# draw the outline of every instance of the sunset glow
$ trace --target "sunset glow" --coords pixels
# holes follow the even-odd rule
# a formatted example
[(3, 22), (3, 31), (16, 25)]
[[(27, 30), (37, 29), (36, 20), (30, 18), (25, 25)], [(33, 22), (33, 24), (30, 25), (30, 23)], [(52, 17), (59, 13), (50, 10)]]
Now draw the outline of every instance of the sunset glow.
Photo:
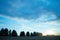
[(55, 35), (55, 32), (51, 30), (47, 30), (44, 34), (43, 32), (43, 35)]

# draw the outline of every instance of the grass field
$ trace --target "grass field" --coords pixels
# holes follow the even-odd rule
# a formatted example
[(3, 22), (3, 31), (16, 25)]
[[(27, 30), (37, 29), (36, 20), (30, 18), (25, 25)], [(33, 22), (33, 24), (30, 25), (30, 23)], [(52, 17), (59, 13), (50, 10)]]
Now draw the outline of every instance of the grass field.
[(4, 37), (0, 36), (0, 40), (60, 40), (60, 36), (50, 37), (46, 36), (38, 37), (7, 37), (9, 36), (5, 37), (7, 36)]

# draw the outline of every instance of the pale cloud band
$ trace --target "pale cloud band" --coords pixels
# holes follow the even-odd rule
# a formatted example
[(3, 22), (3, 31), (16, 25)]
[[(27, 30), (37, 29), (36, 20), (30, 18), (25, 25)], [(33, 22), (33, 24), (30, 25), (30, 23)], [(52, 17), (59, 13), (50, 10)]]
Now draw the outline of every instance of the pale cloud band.
[[(47, 20), (49, 20), (49, 16), (47, 14), (46, 17), (42, 15), (42, 17), (40, 17), (38, 19), (34, 20), (33, 18), (32, 20), (28, 20), (23, 18), (12, 18), (7, 16), (0, 15), (2, 17), (9, 19), (10, 22), (11, 20), (15, 22), (11, 22), (11, 24), (10, 23), (8, 25), (10, 25), (10, 27), (12, 27), (13, 29), (16, 29), (17, 31), (24, 31), (27, 32), (27, 31), (33, 32), (33, 31), (40, 32), (44, 33), (46, 30), (52, 30), (52, 29), (56, 29), (53, 31), (56, 32), (56, 30), (58, 30), (60, 25), (60, 23), (58, 23), (58, 21), (56, 20), (55, 21), (47, 21)], [(50, 19), (52, 19), (52, 17), (53, 17), (54, 20), (56, 18), (56, 16), (52, 16), (50, 15), (51, 18)], [(0, 25), (1, 26), (3, 25), (3, 26), (7, 26), (7, 24), (4, 25), (4, 24)], [(46, 23), (45, 21), (47, 21)], [(13, 24), (12, 26), (11, 24)], [(16, 24), (16, 23), (18, 23)], [(14, 26), (14, 25), (16, 25)], [(18, 33), (19, 34), (19, 32)], [(46, 20), (45, 20), (46, 19)], [(8, 22), (8, 21), (7, 21)], [(5, 23), (5, 22), (4, 22)], [(14, 24), (13, 23), (14, 23)], [(16, 26), (16, 27), (15, 27)], [(8, 27), (7, 27), (8, 28)], [(59, 32), (58, 33), (59, 33)], [(57, 34), (56, 35), (57, 35)]]

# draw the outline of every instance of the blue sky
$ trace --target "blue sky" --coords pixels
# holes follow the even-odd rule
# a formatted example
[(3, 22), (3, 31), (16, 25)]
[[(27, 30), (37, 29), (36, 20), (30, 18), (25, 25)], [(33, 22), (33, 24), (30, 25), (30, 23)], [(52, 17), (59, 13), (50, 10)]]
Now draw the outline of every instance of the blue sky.
[(50, 30), (54, 31), (56, 34), (60, 34), (59, 30), (60, 32), (60, 0), (0, 0), (0, 29), (3, 28), (7, 28), (12, 30), (15, 29), (19, 34), (19, 31), (23, 31), (27, 32), (28, 31), (32, 32), (35, 31), (44, 33), (45, 31)]

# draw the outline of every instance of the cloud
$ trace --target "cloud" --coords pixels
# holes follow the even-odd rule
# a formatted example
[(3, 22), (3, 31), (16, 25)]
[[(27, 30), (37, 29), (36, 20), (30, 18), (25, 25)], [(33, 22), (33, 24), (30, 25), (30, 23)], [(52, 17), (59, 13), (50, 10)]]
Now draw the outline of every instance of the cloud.
[[(6, 27), (12, 29), (16, 29), (18, 32), (18, 34), (20, 30), (23, 31), (27, 32), (28, 31), (32, 32), (33, 31), (42, 32), (42, 33), (46, 31), (46, 30), (55, 29), (54, 31), (56, 31), (57, 35), (59, 32), (60, 30), (58, 30), (60, 28), (60, 0), (0, 0), (0, 26), (2, 26), (5, 28)], [(4, 19), (1, 19), (2, 18)], [(8, 25), (7, 26), (7, 24), (8, 24)], [(0, 27), (1, 28), (3, 27)], [(57, 32), (58, 31), (58, 33)]]
[[(25, 32), (30, 31), (30, 32), (36, 31), (36, 32), (42, 32), (42, 33), (45, 32), (46, 30), (49, 30), (49, 29), (56, 29), (56, 30), (59, 29), (60, 23), (56, 20), (55, 21), (47, 21), (47, 20), (51, 20), (52, 18), (55, 19), (56, 17), (54, 14), (51, 14), (51, 15), (50, 14), (45, 14), (46, 15), (46, 17), (44, 15), (41, 15), (42, 16), (35, 20), (33, 18), (32, 20), (24, 19), (24, 18), (18, 18), (18, 17), (14, 18), (7, 16), (0, 15), (0, 17), (5, 18), (5, 19), (2, 19), (3, 20), (3, 24), (0, 23), (0, 26), (3, 26), (5, 28), (5, 25), (8, 28), (12, 29), (12, 30), (14, 29), (17, 30), (18, 34), (19, 34), (19, 31), (25, 31)], [(49, 16), (51, 17), (49, 18)], [(46, 20), (47, 22), (45, 22)], [(45, 19), (47, 19), (45, 20)], [(6, 23), (4, 24), (4, 23)], [(53, 16), (52, 16), (53, 15)], [(7, 21), (7, 22), (6, 21)], [(8, 24), (8, 25), (7, 25)], [(1, 28), (2, 28), (2, 27)]]
[[(60, 19), (60, 14), (58, 13), (60, 13), (59, 9), (60, 11), (59, 2), (60, 1), (47, 0), (14, 0), (8, 1), (10, 0), (6, 1), (8, 0), (3, 1), (1, 0), (0, 3), (1, 5), (0, 6), (1, 10), (0, 8), (0, 14), (3, 15), (10, 16), (11, 17), (15, 17), (29, 19), (36, 19), (42, 15), (43, 14), (47, 14), (45, 13), (41, 13), (46, 11), (43, 10), (49, 11), (47, 12), (54, 12), (54, 14), (58, 17), (56, 18)], [(53, 13), (51, 13), (51, 14), (52, 14)]]

